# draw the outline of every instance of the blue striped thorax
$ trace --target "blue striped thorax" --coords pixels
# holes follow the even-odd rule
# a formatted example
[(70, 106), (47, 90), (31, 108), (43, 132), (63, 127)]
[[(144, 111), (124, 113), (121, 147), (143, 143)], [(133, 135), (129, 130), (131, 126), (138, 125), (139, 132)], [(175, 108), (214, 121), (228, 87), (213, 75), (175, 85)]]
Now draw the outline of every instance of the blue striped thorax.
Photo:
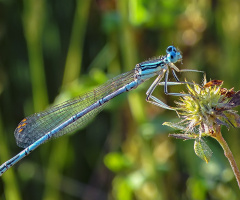
[(136, 65), (136, 68), (140, 69), (140, 71), (138, 74), (141, 78), (139, 79), (145, 80), (157, 75), (164, 73), (167, 69), (170, 63), (174, 63), (182, 59), (182, 55), (181, 55), (180, 51), (178, 51), (176, 47), (172, 46), (169, 46), (166, 50), (167, 54), (164, 56), (159, 56), (161, 57), (151, 59), (140, 63)]

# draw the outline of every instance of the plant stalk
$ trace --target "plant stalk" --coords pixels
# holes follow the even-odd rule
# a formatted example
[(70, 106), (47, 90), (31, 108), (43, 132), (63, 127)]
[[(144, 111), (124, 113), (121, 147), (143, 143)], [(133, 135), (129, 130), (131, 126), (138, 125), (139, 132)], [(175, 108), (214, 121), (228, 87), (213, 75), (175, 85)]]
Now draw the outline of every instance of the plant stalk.
[(223, 138), (221, 133), (220, 126), (219, 126), (217, 130), (217, 131), (211, 136), (219, 142), (222, 147), (224, 151), (224, 154), (227, 158), (231, 166), (234, 173), (236, 179), (238, 183), (239, 188), (240, 190), (240, 172), (237, 166), (236, 162), (232, 153), (227, 143), (224, 138)]

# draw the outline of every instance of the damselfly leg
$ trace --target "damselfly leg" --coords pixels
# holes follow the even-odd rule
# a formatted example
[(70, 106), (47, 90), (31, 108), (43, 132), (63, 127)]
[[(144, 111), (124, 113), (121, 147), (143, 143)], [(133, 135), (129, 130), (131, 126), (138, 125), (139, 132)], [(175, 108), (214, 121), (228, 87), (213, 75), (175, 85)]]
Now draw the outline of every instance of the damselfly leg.
[[(146, 101), (155, 105), (161, 107), (165, 109), (172, 110), (176, 110), (176, 108), (169, 106), (163, 102), (159, 99), (152, 95), (153, 92), (157, 86), (158, 85), (163, 85), (164, 87), (164, 92), (166, 95), (177, 96), (187, 96), (190, 94), (176, 93), (169, 93), (168, 90), (168, 86), (175, 85), (179, 85), (189, 83), (187, 82), (180, 82), (175, 71), (180, 72), (199, 72), (204, 73), (203, 71), (186, 69), (179, 70), (173, 63), (168, 63), (168, 66), (171, 68), (174, 79), (175, 77), (176, 82), (169, 82), (168, 79), (169, 73), (169, 69), (167, 68), (163, 70), (160, 74), (155, 80), (149, 88), (146, 93), (147, 96)], [(166, 81), (162, 82), (161, 81), (164, 76), (165, 74), (165, 80)]]

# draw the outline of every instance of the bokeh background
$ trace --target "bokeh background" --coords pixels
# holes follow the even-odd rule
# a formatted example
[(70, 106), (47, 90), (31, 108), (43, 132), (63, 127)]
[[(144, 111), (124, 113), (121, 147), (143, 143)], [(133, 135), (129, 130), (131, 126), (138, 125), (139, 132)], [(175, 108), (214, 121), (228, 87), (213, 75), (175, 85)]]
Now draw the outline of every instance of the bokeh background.
[[(21, 1), (1, 0), (0, 5), (0, 163), (4, 162), (22, 150), (16, 145), (13, 133), (19, 122), (26, 116), (43, 110), (52, 105), (77, 96), (103, 83), (111, 78), (134, 68), (135, 64), (152, 57), (165, 54), (165, 49), (173, 43), (183, 52), (183, 63), (176, 64), (179, 68), (205, 70), (208, 78), (224, 80), (224, 87), (240, 90), (240, 2), (236, 0), (223, 1), (209, 0), (196, 1), (184, 0), (53, 0), (25, 0)], [(228, 162), (220, 146), (210, 138), (205, 140), (214, 153), (208, 165), (194, 154), (193, 141), (182, 141), (167, 137), (173, 130), (161, 124), (166, 121), (179, 121), (175, 112), (162, 109), (146, 102), (146, 91), (154, 79), (151, 79), (134, 91), (121, 95), (110, 102), (102, 112), (85, 127), (76, 132), (51, 141), (41, 146), (31, 154), (5, 173), (0, 180), (0, 198), (9, 200), (30, 199), (74, 199), (95, 200), (99, 199), (140, 200), (206, 200), (232, 200), (240, 198), (240, 192)], [(240, 129), (223, 129), (223, 133), (240, 167)], [(181, 81), (186, 78), (191, 81), (202, 83), (202, 75), (197, 73), (183, 73), (179, 75)], [(154, 94), (171, 106), (176, 98), (164, 95), (163, 88), (159, 86)], [(184, 87), (170, 87), (170, 91), (183, 91)]]

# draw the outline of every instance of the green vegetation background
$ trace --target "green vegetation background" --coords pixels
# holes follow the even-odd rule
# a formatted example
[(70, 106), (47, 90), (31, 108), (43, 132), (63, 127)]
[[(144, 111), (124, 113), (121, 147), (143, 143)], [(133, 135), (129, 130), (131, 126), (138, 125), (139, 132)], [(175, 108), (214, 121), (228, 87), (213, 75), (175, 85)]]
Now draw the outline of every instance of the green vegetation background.
[[(206, 71), (208, 78), (224, 80), (226, 88), (234, 87), (238, 91), (240, 87), (240, 34), (240, 2), (236, 0), (224, 1), (150, 0), (63, 0), (53, 1), (39, 0), (35, 1), (27, 0), (20, 1), (8, 0), (0, 0), (0, 162), (4, 162), (22, 150), (16, 146), (13, 132), (19, 122), (26, 116), (45, 109), (49, 106), (77, 96), (103, 83), (110, 78), (134, 68), (135, 64), (152, 57), (164, 54), (167, 46), (174, 44), (183, 52), (183, 64), (177, 63), (178, 68), (188, 68)], [(181, 141), (167, 137), (172, 130), (161, 125), (165, 121), (179, 120), (175, 112), (165, 110), (147, 103), (145, 93), (154, 78), (137, 89), (114, 99), (100, 114), (85, 127), (73, 134), (66, 135), (43, 145), (4, 174), (0, 180), (0, 199), (14, 200), (25, 199), (45, 200), (62, 199), (80, 199), (159, 200), (163, 199), (176, 200), (194, 199), (199, 200), (211, 199), (230, 200), (239, 199), (240, 192), (228, 162), (220, 146), (210, 138), (207, 142), (213, 151), (213, 157), (207, 165), (194, 154), (192, 141)], [(224, 135), (240, 167), (239, 149), (240, 130), (231, 128), (229, 132), (224, 129)], [(165, 96), (160, 85), (155, 92), (156, 96), (171, 105), (176, 98)], [(186, 77), (200, 83), (202, 79), (201, 74), (188, 73), (180, 75), (181, 81)], [(172, 87), (171, 91), (181, 91), (185, 88)]]

